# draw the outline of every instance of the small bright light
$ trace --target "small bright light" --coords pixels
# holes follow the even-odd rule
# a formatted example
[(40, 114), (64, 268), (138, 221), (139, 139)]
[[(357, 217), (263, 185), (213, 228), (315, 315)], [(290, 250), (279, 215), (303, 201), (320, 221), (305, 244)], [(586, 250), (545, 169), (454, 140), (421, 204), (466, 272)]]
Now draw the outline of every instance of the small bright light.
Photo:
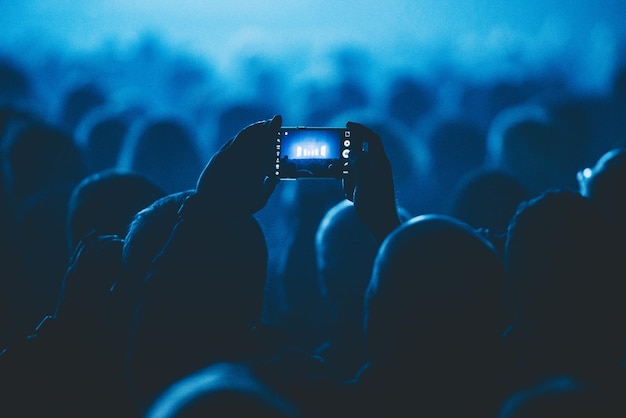
[(592, 170), (589, 168), (585, 168), (582, 172), (582, 174), (585, 179), (589, 179), (592, 175)]

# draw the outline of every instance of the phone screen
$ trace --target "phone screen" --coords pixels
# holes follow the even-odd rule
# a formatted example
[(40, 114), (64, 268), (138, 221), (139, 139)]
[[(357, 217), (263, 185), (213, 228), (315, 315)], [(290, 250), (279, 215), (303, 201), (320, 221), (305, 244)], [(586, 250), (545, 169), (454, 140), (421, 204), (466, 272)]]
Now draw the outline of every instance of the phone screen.
[(287, 179), (310, 178), (340, 178), (348, 173), (348, 159), (351, 147), (351, 141), (350, 131), (344, 128), (287, 127), (280, 130), (277, 136), (276, 145), (276, 176)]

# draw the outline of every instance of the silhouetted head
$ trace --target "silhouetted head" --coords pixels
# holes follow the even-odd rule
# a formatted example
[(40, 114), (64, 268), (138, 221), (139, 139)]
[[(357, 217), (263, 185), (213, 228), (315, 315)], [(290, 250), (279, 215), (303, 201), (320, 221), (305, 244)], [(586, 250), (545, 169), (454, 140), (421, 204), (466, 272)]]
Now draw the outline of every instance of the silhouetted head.
[(74, 248), (80, 240), (90, 232), (94, 232), (98, 235), (112, 235), (125, 236), (129, 225), (135, 214), (147, 207), (166, 193), (146, 176), (137, 173), (108, 170), (85, 177), (74, 189), (69, 201), (68, 214), (68, 237), (70, 248)]
[(622, 148), (607, 151), (597, 162), (593, 168), (584, 169), (578, 173), (579, 189), (582, 194), (592, 200), (602, 208), (610, 219), (618, 225), (621, 234), (626, 233), (626, 149)]
[(192, 190), (181, 192), (164, 196), (156, 200), (144, 209), (136, 213), (130, 223), (124, 240), (123, 257), (124, 268), (129, 279), (128, 283), (122, 285), (136, 298), (138, 290), (149, 271), (152, 261), (159, 253), (169, 238), (172, 230), (179, 220), (178, 212), (185, 199), (192, 194)]
[(204, 163), (201, 158), (196, 141), (195, 133), (185, 124), (181, 120), (170, 118), (159, 118), (138, 126), (130, 133), (120, 157), (119, 166), (123, 169), (127, 169), (141, 173), (147, 176), (151, 179), (168, 193), (175, 193), (194, 188), (197, 180), (204, 167)]
[(448, 210), (450, 215), (464, 222), (477, 229), (482, 228), (487, 229), (497, 234), (505, 234), (509, 223), (520, 203), (531, 198), (530, 192), (521, 182), (514, 177), (500, 170), (477, 170), (466, 175), (458, 184), (452, 194)]
[(366, 293), (365, 322), (369, 355), (372, 361), (389, 361), (394, 357), (401, 359), (411, 357), (419, 361), (420, 353), (437, 353), (469, 351), (497, 337), (503, 328), (501, 306), (503, 271), (501, 263), (493, 247), (467, 225), (453, 218), (436, 215), (427, 215), (414, 218), (403, 224), (388, 236), (381, 246), (375, 261), (371, 281)]
[[(229, 104), (225, 106), (217, 118), (217, 125), (215, 133), (215, 139), (216, 143), (222, 144), (231, 138), (234, 138), (242, 128), (250, 124), (250, 121), (258, 121), (266, 119), (270, 115), (276, 114), (275, 110), (272, 106), (262, 103), (241, 101)], [(219, 145), (215, 150), (216, 152), (219, 148)]]
[(623, 402), (618, 398), (613, 398), (605, 392), (582, 381), (568, 377), (553, 377), (527, 389), (521, 390), (513, 394), (506, 400), (498, 414), (498, 418), (543, 418), (566, 417), (612, 417), (617, 418), (623, 416), (624, 412)]
[[(90, 331), (99, 332), (112, 312), (113, 300), (111, 291), (113, 286), (121, 277), (123, 273), (121, 257), (122, 253), (123, 239), (115, 235), (99, 235), (92, 234), (84, 239), (76, 248), (69, 262), (69, 266), (64, 277), (58, 302), (55, 317), (67, 323), (68, 321), (76, 327), (82, 326)], [(109, 333), (114, 330), (108, 328)]]
[(91, 174), (102, 170), (116, 168), (122, 147), (134, 121), (139, 115), (139, 111), (131, 110), (122, 110), (111, 107), (102, 107), (95, 110), (85, 117), (76, 128), (76, 141), (82, 153), (86, 168)]
[(436, 123), (428, 138), (427, 145), (431, 161), (431, 172), (443, 191), (444, 195), (467, 173), (482, 166), (485, 160), (486, 150), (486, 141), (485, 134), (475, 125), (470, 121), (458, 119), (450, 119)]
[(300, 416), (299, 412), (289, 401), (273, 391), (255, 377), (244, 367), (236, 364), (226, 363), (217, 363), (181, 379), (173, 384), (159, 396), (149, 409), (146, 418), (196, 418), (213, 416), (226, 417), (233, 417), (294, 418)]
[(621, 350), (622, 339), (624, 274), (618, 263), (614, 228), (598, 207), (588, 199), (573, 191), (550, 191), (521, 205), (510, 225), (506, 244), (505, 261), (507, 272), (507, 292), (519, 329), (531, 345), (531, 351), (526, 355), (554, 357), (561, 359), (580, 357), (580, 353), (588, 352), (583, 358), (590, 361), (589, 352), (604, 352), (609, 362), (617, 349)]
[(357, 215), (352, 202), (344, 200), (331, 208), (326, 214), (319, 225), (316, 236), (316, 246), (318, 277), (322, 297), (329, 306), (337, 320), (344, 321), (362, 318), (364, 294), (370, 279), (373, 262), (377, 251), (378, 245)]
[(63, 97), (59, 114), (59, 118), (70, 130), (74, 130), (85, 116), (98, 107), (104, 105), (108, 100), (103, 87), (94, 82), (82, 82), (71, 86), (65, 93)]
[[(208, 327), (212, 324), (228, 328), (232, 322), (237, 325), (252, 323), (260, 318), (267, 266), (268, 252), (263, 232), (257, 220), (252, 216), (243, 216), (232, 219), (213, 219), (208, 213), (186, 211), (186, 204), (198, 202), (193, 199), (196, 195), (192, 194), (187, 198), (178, 212), (181, 217), (169, 236), (165, 244), (153, 261), (144, 288), (143, 296), (144, 300), (166, 298), (181, 304), (181, 312), (188, 308), (194, 311), (194, 321), (200, 321)], [(180, 327), (196, 326), (190, 322)]]
[[(334, 313), (339, 316), (337, 320), (345, 321), (359, 318), (359, 323), (362, 324), (364, 295), (370, 280), (373, 264), (378, 248), (378, 244), (358, 216), (353, 203), (347, 200), (343, 200), (332, 207), (323, 217), (316, 232), (315, 243), (319, 284), (322, 296)], [(405, 209), (399, 209), (402, 222), (410, 218)]]
[(42, 123), (33, 123), (25, 126), (16, 133), (5, 145), (4, 167), (8, 190), (12, 196), (18, 199), (22, 199), (31, 194), (55, 188), (71, 188), (83, 178), (84, 169), (80, 154), (70, 134), (60, 128)]
[(506, 109), (500, 112), (494, 119), (489, 129), (488, 142), (488, 162), (491, 167), (497, 168), (507, 171), (525, 184), (529, 189), (533, 197), (549, 189), (575, 186), (573, 181), (577, 168), (579, 151), (572, 141), (564, 136), (546, 110), (538, 106), (524, 105)]
[(13, 103), (30, 98), (33, 92), (32, 82), (29, 75), (18, 63), (11, 59), (6, 57), (0, 57), (0, 104), (9, 103)]
[(397, 120), (405, 126), (410, 127), (416, 126), (419, 121), (432, 110), (435, 104), (435, 96), (432, 90), (427, 83), (412, 75), (408, 74), (400, 74), (393, 79), (389, 88), (389, 95), (387, 105), (387, 112), (389, 116)]
[(250, 361), (260, 354), (253, 325), (261, 318), (267, 261), (267, 249), (262, 231), (257, 221), (252, 217), (233, 220), (220, 219), (207, 223), (202, 219), (193, 219), (185, 215), (175, 226), (163, 248), (151, 264), (150, 272), (142, 285), (131, 338), (130, 369), (131, 386), (141, 408), (168, 385), (182, 376), (208, 364), (219, 361)]

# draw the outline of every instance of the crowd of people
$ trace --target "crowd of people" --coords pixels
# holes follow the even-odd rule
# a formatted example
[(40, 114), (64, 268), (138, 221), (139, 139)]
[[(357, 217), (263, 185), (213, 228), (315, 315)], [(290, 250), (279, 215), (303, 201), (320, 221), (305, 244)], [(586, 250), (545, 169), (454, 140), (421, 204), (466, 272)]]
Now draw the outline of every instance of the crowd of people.
[[(616, 67), (611, 83), (602, 93), (582, 94), (570, 88), (565, 76), (549, 72), (479, 83), (448, 73), (425, 76), (390, 70), (373, 89), (365, 59), (349, 47), (328, 59), (335, 71), (321, 79), (293, 80), (257, 55), (242, 66), (247, 82), (237, 87), (202, 64), (147, 43), (132, 56), (20, 59), (8, 52), (0, 60), (0, 406), (12, 416), (102, 416), (133, 417), (260, 416), (277, 417), (362, 416), (486, 417), (501, 418), (558, 416), (621, 417), (626, 415), (626, 271), (620, 258), (626, 251), (626, 68)], [(350, 151), (349, 172), (340, 179), (281, 180), (273, 175), (278, 130), (295, 125), (346, 127), (357, 145)]]

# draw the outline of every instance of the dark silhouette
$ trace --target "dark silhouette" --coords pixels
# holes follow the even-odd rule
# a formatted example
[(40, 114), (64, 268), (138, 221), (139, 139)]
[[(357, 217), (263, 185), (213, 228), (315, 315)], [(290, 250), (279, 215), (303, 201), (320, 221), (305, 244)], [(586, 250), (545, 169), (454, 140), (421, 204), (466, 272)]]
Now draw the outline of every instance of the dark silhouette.
[(591, 169), (579, 171), (577, 175), (580, 193), (598, 204), (608, 217), (617, 227), (620, 239), (624, 244), (626, 237), (626, 148), (617, 148), (609, 151), (602, 155)]
[(11, 203), (13, 228), (11, 239), (18, 256), (17, 269), (13, 271), (5, 289), (7, 296), (7, 305), (16, 333), (30, 332), (44, 315), (52, 314), (70, 254), (67, 243), (66, 224), (69, 197), (73, 189), (83, 177), (83, 167), (80, 155), (70, 135), (55, 126), (40, 122), (21, 126), (5, 144), (2, 164), (5, 170), (6, 192)]
[(154, 403), (146, 414), (146, 418), (197, 418), (209, 416), (234, 417), (250, 416), (268, 418), (295, 418), (301, 416), (300, 412), (285, 398), (272, 390), (259, 380), (245, 366), (229, 363), (218, 363), (196, 372), (179, 380), (168, 388)]
[(393, 77), (388, 88), (387, 111), (387, 116), (393, 120), (398, 120), (406, 130), (414, 129), (435, 107), (437, 101), (434, 90), (424, 81), (409, 73), (404, 74), (399, 74)]
[(22, 255), (21, 250), (16, 247), (14, 240), (16, 231), (14, 202), (7, 189), (8, 185), (6, 181), (7, 171), (6, 152), (11, 139), (16, 131), (26, 124), (32, 123), (35, 117), (33, 113), (11, 105), (3, 107), (0, 111), (0, 267), (0, 346), (7, 342), (15, 331), (12, 324), (15, 318), (8, 307), (11, 302), (11, 289), (14, 280), (20, 280), (18, 272), (22, 272), (22, 267), (20, 259)]
[(74, 188), (68, 204), (68, 217), (67, 224), (70, 249), (74, 248), (80, 240), (88, 234), (125, 236), (134, 214), (147, 207), (165, 194), (161, 188), (145, 176), (137, 173), (106, 170), (89, 176), (84, 179)]
[(16, 62), (12, 58), (5, 56), (0, 56), (0, 105), (11, 104), (26, 103), (33, 98), (34, 94), (33, 82), (30, 75), (25, 68)]
[(92, 174), (103, 170), (116, 168), (124, 142), (134, 123), (141, 115), (141, 111), (137, 109), (118, 109), (112, 106), (102, 106), (87, 115), (76, 128), (76, 141), (80, 149), (87, 173)]
[(169, 195), (156, 200), (144, 209), (136, 213), (129, 224), (127, 233), (124, 240), (123, 259), (125, 274), (123, 281), (118, 282), (116, 286), (116, 293), (126, 296), (129, 309), (134, 310), (138, 301), (139, 291), (143, 282), (149, 273), (152, 261), (158, 255), (170, 236), (172, 230), (179, 220), (178, 212), (186, 198), (194, 192), (190, 190)]
[(203, 167), (203, 163), (199, 155), (195, 132), (179, 119), (173, 118), (157, 118), (137, 125), (125, 140), (125, 145), (121, 152), (118, 168), (137, 172), (147, 176), (169, 194), (184, 191), (193, 188)]
[(91, 112), (95, 109), (106, 104), (109, 99), (104, 87), (92, 81), (82, 81), (69, 85), (62, 97), (59, 110), (58, 119), (67, 129), (73, 132), (82, 120)]
[(500, 169), (512, 175), (524, 184), (529, 190), (533, 197), (553, 188), (566, 188), (575, 189), (575, 174), (579, 166), (579, 158), (580, 150), (576, 143), (566, 137), (546, 108), (538, 105), (523, 105), (502, 110), (494, 119), (489, 128), (487, 147), (487, 167)]
[(492, 243), (503, 256), (507, 229), (510, 221), (521, 203), (531, 198), (530, 191), (516, 178), (500, 170), (481, 169), (473, 171), (462, 177), (449, 197), (445, 213), (464, 222), (483, 233)]
[(487, 229), (496, 234), (505, 234), (509, 223), (520, 203), (531, 198), (529, 191), (515, 178), (501, 171), (493, 170), (478, 170), (470, 173), (461, 180), (455, 189), (449, 200), (447, 213), (477, 229)]
[(222, 142), (225, 138), (232, 138), (238, 133), (241, 128), (251, 121), (263, 120), (269, 114), (271, 114), (276, 110), (266, 104), (262, 103), (241, 101), (238, 101), (227, 105), (223, 105), (221, 113), (217, 116), (216, 125), (214, 136), (216, 139), (216, 146), (214, 151), (217, 151)]
[(604, 391), (585, 382), (565, 376), (563, 377), (554, 377), (529, 388), (521, 390), (509, 397), (498, 414), (498, 418), (539, 418), (566, 417), (587, 417), (598, 416), (610, 418), (622, 417), (625, 411), (622, 394)]
[(398, 205), (406, 209), (410, 212), (421, 213), (426, 209), (425, 201), (429, 197), (417, 186), (424, 179), (424, 183), (428, 183), (428, 163), (427, 148), (420, 136), (409, 130), (401, 124), (392, 119), (385, 117), (378, 112), (366, 111), (350, 111), (334, 117), (333, 122), (339, 124), (346, 120), (358, 120), (384, 139), (385, 153), (390, 161), (393, 161), (393, 180)]
[(213, 156), (201, 175), (194, 193), (188, 197), (180, 210), (180, 219), (163, 249), (155, 260), (150, 273), (143, 286), (131, 343), (131, 383), (134, 396), (140, 409), (147, 407), (159, 393), (176, 380), (199, 368), (218, 361), (250, 361), (261, 355), (254, 325), (261, 317), (267, 262), (267, 248), (262, 230), (252, 215), (263, 207), (276, 185), (276, 181), (266, 175), (272, 171), (275, 135), (281, 124), (280, 116), (269, 121), (249, 126), (228, 142)]
[(420, 194), (419, 200), (423, 203), (420, 213), (443, 213), (449, 196), (464, 175), (483, 166), (486, 154), (486, 142), (485, 133), (469, 120), (454, 118), (440, 121), (434, 121), (425, 141), (428, 167), (424, 176), (415, 180)]
[(84, 168), (80, 154), (70, 133), (57, 126), (41, 121), (36, 121), (22, 126), (13, 132), (13, 137), (5, 139), (3, 164), (5, 168), (5, 179), (8, 191), (18, 208), (27, 202), (29, 198), (40, 192), (45, 193), (60, 187), (66, 188), (74, 186), (84, 176)]
[(363, 304), (365, 292), (370, 279), (373, 262), (379, 245), (357, 216), (352, 202), (345, 200), (330, 209), (321, 221), (316, 234), (315, 246), (317, 259), (318, 282), (323, 302), (329, 310), (330, 321), (326, 327), (330, 334), (327, 341), (317, 351), (329, 364), (338, 377), (344, 380), (351, 379), (365, 362), (365, 342), (363, 332)]
[[(264, 407), (280, 416), (534, 416), (575, 414), (624, 416), (624, 270), (619, 261), (625, 246), (623, 155), (626, 142), (626, 70), (605, 31), (594, 33), (589, 54), (571, 54), (561, 48), (527, 48), (489, 36), (486, 45), (471, 37), (442, 51), (407, 43), (384, 62), (378, 52), (335, 39), (330, 31), (318, 41), (333, 38), (339, 48), (295, 48), (282, 57), (276, 44), (262, 47), (246, 36), (222, 44), (218, 60), (172, 48), (157, 34), (143, 35), (136, 44), (109, 42), (90, 53), (69, 54), (63, 45), (51, 50), (37, 38), (5, 42), (0, 55), (0, 399), (5, 416), (143, 416), (173, 405), (171, 416), (216, 412), (257, 416)], [(281, 125), (338, 127), (347, 121), (352, 137), (349, 174), (341, 179), (284, 181), (274, 178), (275, 132)], [(399, 207), (423, 216), (410, 221)], [(286, 118), (264, 119), (278, 111)]]
[(609, 382), (624, 387), (624, 370), (619, 364), (624, 354), (624, 306), (622, 298), (624, 287), (624, 271), (617, 251), (615, 229), (596, 205), (588, 199), (574, 192), (563, 190), (548, 192), (521, 205), (510, 225), (506, 245), (505, 260), (507, 272), (507, 302), (513, 322), (507, 331), (507, 338), (531, 379), (540, 379), (559, 374), (565, 374), (605, 385)]
[[(329, 333), (328, 340), (315, 350), (326, 362), (339, 380), (351, 380), (365, 362), (365, 339), (363, 331), (364, 296), (371, 277), (373, 263), (378, 249), (378, 243), (359, 218), (352, 202), (344, 200), (331, 208), (322, 219), (316, 233), (315, 246), (317, 262), (318, 282), (322, 298), (322, 303), (329, 311), (329, 322), (325, 327)], [(411, 218), (405, 210), (399, 209), (402, 221)]]
[(126, 348), (118, 333), (116, 306), (109, 289), (122, 272), (121, 265), (122, 240), (118, 237), (92, 235), (81, 242), (74, 253), (63, 282), (57, 308), (53, 315), (45, 317), (29, 337), (17, 339), (7, 346), (0, 359), (3, 405), (16, 416), (58, 415), (67, 416), (100, 416), (125, 415), (130, 409), (124, 383), (123, 361)]
[(502, 306), (503, 266), (494, 248), (471, 228), (458, 220), (440, 215), (427, 215), (414, 218), (393, 231), (383, 243), (377, 255), (365, 301), (365, 329), (367, 345), (368, 364), (360, 373), (356, 384), (360, 390), (359, 407), (369, 414), (409, 414), (435, 417), (459, 416), (468, 411), (477, 416), (493, 416), (514, 382), (512, 368), (500, 336), (505, 324)]
[(278, 249), (278, 264), (276, 274), (271, 280), (278, 283), (284, 298), (284, 304), (279, 324), (287, 328), (303, 348), (312, 349), (325, 339), (326, 311), (322, 308), (321, 297), (317, 281), (315, 253), (315, 233), (321, 219), (328, 210), (338, 202), (345, 199), (339, 181), (313, 179), (311, 180), (298, 180), (293, 184), (281, 185), (280, 192), (285, 193), (291, 191), (293, 195), (287, 207), (282, 208), (287, 235)]

